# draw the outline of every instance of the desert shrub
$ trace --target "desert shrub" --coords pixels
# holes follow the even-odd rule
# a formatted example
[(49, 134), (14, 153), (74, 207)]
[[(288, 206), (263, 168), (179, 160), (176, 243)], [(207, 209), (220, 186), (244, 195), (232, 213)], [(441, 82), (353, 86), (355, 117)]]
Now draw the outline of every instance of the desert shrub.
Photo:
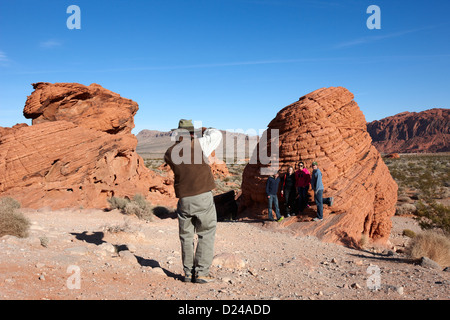
[(125, 213), (128, 214), (133, 214), (137, 216), (140, 219), (151, 221), (153, 220), (153, 214), (151, 208), (146, 206), (147, 207), (142, 207), (138, 204), (134, 202), (129, 202), (125, 208)]
[(413, 214), (418, 211), (417, 210), (416, 206), (413, 204), (408, 203), (404, 203), (396, 207), (396, 215), (402, 215)]
[(418, 259), (422, 257), (427, 257), (432, 260), (436, 262), (443, 267), (450, 266), (450, 239), (449, 237), (435, 231), (429, 230), (417, 235), (417, 236), (412, 239), (410, 244), (408, 248), (408, 253), (410, 257), (414, 259)]
[(126, 206), (130, 201), (127, 199), (125, 198), (113, 197), (107, 200), (108, 201), (110, 205), (110, 209), (113, 210), (115, 209), (124, 210)]
[(131, 232), (131, 227), (129, 224), (128, 220), (125, 220), (123, 224), (119, 225), (110, 225), (108, 224), (103, 226), (102, 230), (106, 233), (114, 234), (115, 233), (127, 232)]
[(364, 248), (369, 242), (369, 238), (367, 234), (362, 234), (358, 244), (359, 244), (360, 248)]
[(450, 235), (450, 207), (436, 202), (436, 201), (428, 199), (428, 203), (423, 202), (419, 201), (417, 205), (416, 220), (418, 220), (420, 226), (424, 229), (433, 229), (437, 228), (441, 229), (448, 235)]
[(19, 209), (21, 206), (21, 204), (16, 200), (10, 197), (5, 197), (0, 199), (0, 206), (8, 208), (17, 209)]
[(409, 229), (404, 229), (403, 232), (403, 236), (406, 236), (410, 238), (414, 238), (416, 235), (417, 234), (413, 231)]
[(140, 214), (140, 209), (139, 205), (134, 202), (128, 202), (123, 211), (124, 214), (130, 215), (134, 215), (139, 216)]
[(114, 197), (108, 200), (112, 209), (119, 209), (123, 213), (129, 215), (136, 215), (140, 219), (152, 221), (154, 216), (151, 205), (145, 198), (145, 197), (139, 194), (136, 194), (131, 201), (127, 199)]
[(24, 238), (28, 236), (28, 231), (31, 224), (29, 220), (18, 210), (20, 207), (20, 203), (10, 197), (0, 199), (0, 237), (6, 235), (10, 235), (15, 236), (20, 238)]
[(401, 188), (413, 188), (421, 191), (426, 196), (430, 196), (434, 198), (442, 192), (440, 188), (445, 187), (450, 179), (450, 172), (448, 169), (450, 162), (450, 157), (447, 155), (414, 155), (402, 157), (401, 159), (389, 159), (385, 158), (385, 162), (389, 169), (392, 176)]
[(150, 206), (150, 203), (146, 200), (144, 196), (140, 194), (136, 194), (133, 198), (133, 202), (137, 204), (140, 208), (145, 209), (145, 208)]

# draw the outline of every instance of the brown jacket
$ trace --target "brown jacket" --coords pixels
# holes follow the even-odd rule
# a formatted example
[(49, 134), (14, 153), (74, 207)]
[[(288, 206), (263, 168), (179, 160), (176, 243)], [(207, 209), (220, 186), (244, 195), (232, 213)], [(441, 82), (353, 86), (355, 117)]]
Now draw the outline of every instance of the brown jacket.
[(181, 198), (198, 195), (214, 189), (216, 184), (207, 159), (204, 155), (201, 146), (197, 139), (190, 140), (186, 139), (186, 141), (177, 142), (166, 151), (164, 159), (174, 172), (174, 187), (177, 198)]

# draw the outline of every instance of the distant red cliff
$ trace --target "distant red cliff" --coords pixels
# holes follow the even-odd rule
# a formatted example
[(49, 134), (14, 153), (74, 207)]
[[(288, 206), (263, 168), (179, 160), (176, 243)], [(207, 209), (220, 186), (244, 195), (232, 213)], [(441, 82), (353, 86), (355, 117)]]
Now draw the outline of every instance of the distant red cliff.
[(405, 112), (376, 121), (367, 123), (367, 130), (372, 138), (373, 144), (380, 153), (425, 153), (450, 152), (450, 109), (440, 109), (436, 108), (420, 112)]

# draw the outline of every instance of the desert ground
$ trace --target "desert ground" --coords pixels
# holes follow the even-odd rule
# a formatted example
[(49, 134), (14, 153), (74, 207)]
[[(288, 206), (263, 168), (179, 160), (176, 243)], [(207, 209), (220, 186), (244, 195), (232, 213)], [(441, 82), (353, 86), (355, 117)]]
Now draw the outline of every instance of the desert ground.
[(403, 234), (405, 228), (419, 234), (422, 230), (410, 214), (397, 215), (392, 218), (393, 225), (388, 246), (366, 246), (357, 250), (340, 245), (322, 242), (314, 237), (297, 235), (293, 226), (298, 223), (318, 223), (314, 222), (302, 222), (296, 217), (287, 218), (281, 223), (258, 220), (247, 220), (218, 223), (215, 245), (215, 257), (211, 271), (216, 281), (206, 284), (184, 283), (182, 279), (182, 269), (177, 219), (172, 216), (145, 221), (115, 210), (110, 211), (78, 208), (55, 210), (45, 207), (37, 210), (22, 208), (21, 212), (31, 221), (29, 236), (23, 239), (8, 235), (0, 238), (0, 299), (48, 299), (52, 300), (83, 299), (218, 300), (339, 300), (343, 299), (358, 300), (374, 299), (389, 300), (448, 300), (450, 296), (450, 273), (435, 265), (411, 259), (404, 253), (411, 239)]
[[(39, 210), (22, 210), (32, 222), (30, 237), (22, 239), (5, 235), (0, 241), (1, 258), (0, 269), (0, 299), (167, 299), (174, 300), (243, 299), (247, 300), (260, 299), (266, 300), (293, 299), (448, 299), (450, 295), (450, 273), (410, 262), (404, 254), (380, 247), (366, 250), (357, 250), (334, 244), (324, 243), (313, 237), (298, 237), (275, 222), (248, 221), (244, 222), (218, 222), (215, 249), (216, 256), (211, 271), (216, 281), (207, 284), (183, 283), (177, 220), (169, 218), (146, 222), (132, 216), (125, 216), (116, 210), (106, 212), (102, 210), (76, 209), (49, 211), (45, 209)], [(404, 229), (419, 231), (417, 224), (409, 218), (395, 217), (390, 241), (398, 248), (403, 248), (410, 239), (401, 234)], [(379, 275), (379, 288), (371, 291), (373, 278)]]

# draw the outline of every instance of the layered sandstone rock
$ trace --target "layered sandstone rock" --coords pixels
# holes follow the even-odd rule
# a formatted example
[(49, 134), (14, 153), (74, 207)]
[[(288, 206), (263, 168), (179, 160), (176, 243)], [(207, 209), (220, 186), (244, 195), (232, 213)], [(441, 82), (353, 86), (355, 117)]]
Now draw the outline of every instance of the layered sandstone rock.
[(279, 161), (278, 166), (285, 172), (288, 166), (296, 166), (299, 161), (303, 161), (310, 170), (313, 161), (317, 161), (322, 172), (325, 189), (324, 197), (331, 196), (335, 198), (335, 205), (329, 209), (325, 206), (324, 214), (325, 218), (323, 222), (298, 222), (294, 226), (299, 234), (312, 234), (326, 241), (334, 242), (357, 243), (363, 234), (376, 241), (385, 241), (389, 235), (391, 227), (391, 218), (394, 214), (397, 195), (397, 187), (379, 153), (371, 143), (371, 139), (366, 130), (366, 121), (356, 102), (352, 93), (342, 87), (318, 89), (281, 110), (268, 126), (268, 142), (267, 149), (259, 144), (253, 159), (256, 163), (247, 165), (243, 173), (242, 196), (240, 210), (247, 214), (257, 213), (265, 218), (267, 213), (267, 197), (265, 193), (266, 175), (262, 175), (261, 169), (267, 169), (267, 164), (261, 164), (262, 156), (271, 154), (276, 146), (271, 142), (278, 129), (279, 135), (279, 158), (272, 161)]
[(134, 126), (133, 118), (138, 109), (138, 104), (95, 84), (88, 86), (77, 84), (59, 84), (39, 83), (33, 85), (36, 90), (28, 97), (24, 110), (24, 115), (32, 120), (33, 126), (22, 125), (0, 130), (0, 196), (10, 196), (20, 201), (23, 207), (40, 208), (48, 205), (54, 209), (68, 207), (103, 208), (108, 207), (107, 198), (114, 196), (131, 198), (139, 192), (155, 204), (164, 203), (173, 205), (173, 192), (166, 180), (145, 167), (143, 159), (136, 153), (137, 138), (130, 132)]
[(53, 84), (40, 82), (32, 85), (35, 91), (27, 99), (23, 112), (24, 116), (28, 119), (32, 119), (32, 125), (50, 121), (66, 120), (78, 126), (114, 134), (122, 133), (129, 134), (134, 127), (134, 116), (138, 110), (138, 104), (132, 100), (121, 97), (120, 95), (104, 88), (97, 84), (93, 84), (86, 86), (75, 83), (59, 83)]
[(425, 153), (446, 152), (450, 152), (450, 109), (440, 109), (436, 108), (417, 113), (415, 112), (404, 112), (378, 121), (374, 121), (367, 124), (367, 129), (372, 138), (374, 146), (382, 153)]

